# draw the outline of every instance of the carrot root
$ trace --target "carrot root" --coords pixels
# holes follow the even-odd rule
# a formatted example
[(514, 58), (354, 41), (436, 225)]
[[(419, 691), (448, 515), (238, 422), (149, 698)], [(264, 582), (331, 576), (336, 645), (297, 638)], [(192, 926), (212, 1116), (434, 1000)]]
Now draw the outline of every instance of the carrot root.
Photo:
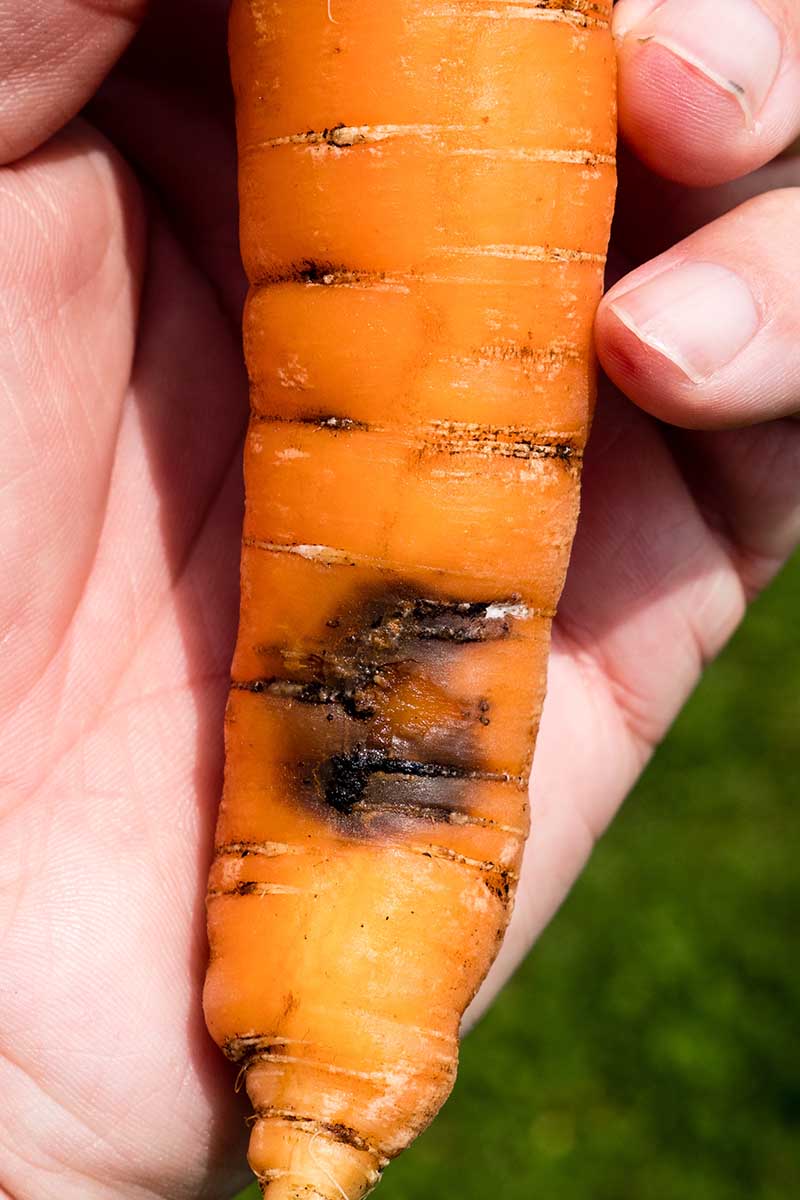
[(460, 1019), (494, 959), (510, 915), (529, 823), (527, 784), (546, 680), (550, 630), (562, 588), (578, 513), (580, 473), (596, 389), (591, 325), (601, 289), (614, 193), (615, 114), (610, 0), (337, 0), (334, 12), (319, 0), (233, 0), (230, 43), (240, 157), (241, 246), (251, 287), (243, 321), (253, 411), (246, 443), (241, 616), (226, 717), (226, 771), (208, 892), (210, 960), (204, 999), (208, 1028), (239, 1072), (253, 1107), (249, 1162), (271, 1200), (358, 1200), (440, 1109), (455, 1080)]

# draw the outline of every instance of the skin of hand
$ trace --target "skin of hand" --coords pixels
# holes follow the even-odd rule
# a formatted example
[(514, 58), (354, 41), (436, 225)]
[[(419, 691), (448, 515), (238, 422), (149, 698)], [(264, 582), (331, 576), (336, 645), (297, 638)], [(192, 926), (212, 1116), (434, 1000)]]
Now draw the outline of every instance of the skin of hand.
[[(233, 1094), (231, 1073), (204, 1031), (199, 997), (206, 956), (203, 894), (221, 776), (221, 724), (236, 616), (241, 512), (240, 451), (248, 404), (238, 331), (244, 288), (236, 241), (235, 152), (227, 74), (224, 0), (28, 0), (0, 0), (0, 575), (4, 681), (0, 705), (0, 1200), (221, 1200), (246, 1183), (244, 1108)], [(616, 282), (597, 316), (597, 346), (606, 373), (586, 467), (583, 516), (554, 639), (550, 686), (535, 763), (534, 827), (515, 914), (500, 958), (470, 1015), (483, 1009), (554, 912), (702, 672), (800, 539), (800, 160), (785, 152), (800, 132), (800, 10), (794, 0), (621, 0), (614, 12), (620, 62), (621, 187), (611, 258)]]

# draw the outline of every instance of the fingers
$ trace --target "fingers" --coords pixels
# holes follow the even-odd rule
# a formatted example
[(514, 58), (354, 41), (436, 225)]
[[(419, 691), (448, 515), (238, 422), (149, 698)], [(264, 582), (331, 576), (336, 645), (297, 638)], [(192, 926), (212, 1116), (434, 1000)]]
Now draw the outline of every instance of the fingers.
[(795, 0), (620, 0), (614, 12), (614, 29), (620, 50), (620, 125), (627, 142), (648, 165), (665, 176), (688, 184), (707, 186), (738, 177), (766, 163), (790, 144), (800, 131), (800, 7)]
[(28, 0), (23, 5), (13, 0), (0, 0), (0, 165), (14, 161), (33, 150), (75, 115), (95, 90), (132, 35), (147, 6), (145, 0)]
[(797, 414), (800, 403), (800, 187), (773, 192), (749, 201), (622, 279), (605, 297), (597, 319), (597, 349), (606, 374), (637, 404), (664, 421), (693, 429), (717, 429), (744, 426)]

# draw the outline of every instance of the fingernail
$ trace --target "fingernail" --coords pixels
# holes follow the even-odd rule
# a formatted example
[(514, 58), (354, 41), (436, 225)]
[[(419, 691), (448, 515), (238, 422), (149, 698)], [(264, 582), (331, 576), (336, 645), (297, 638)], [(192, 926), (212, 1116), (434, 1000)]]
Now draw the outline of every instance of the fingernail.
[(637, 20), (637, 5), (632, 10), (633, 25), (624, 20), (623, 27), (614, 29), (617, 36), (631, 36), (640, 42), (656, 42), (698, 71), (712, 83), (737, 101), (749, 126), (753, 125), (777, 76), (782, 56), (782, 45), (780, 32), (756, 0), (683, 0), (664, 0), (641, 20)]
[(619, 320), (644, 343), (670, 361), (694, 383), (701, 384), (733, 360), (751, 340), (760, 326), (760, 315), (751, 291), (743, 279), (728, 268), (713, 263), (697, 262), (678, 265), (624, 294), (609, 305)]

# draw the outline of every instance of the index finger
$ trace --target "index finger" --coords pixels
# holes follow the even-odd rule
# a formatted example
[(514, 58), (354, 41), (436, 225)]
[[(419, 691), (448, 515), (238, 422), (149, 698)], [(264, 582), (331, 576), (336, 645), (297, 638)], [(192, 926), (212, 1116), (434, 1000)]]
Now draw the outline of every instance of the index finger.
[(613, 26), (619, 49), (620, 75), (620, 123), (622, 133), (637, 155), (658, 173), (688, 185), (705, 186), (725, 182), (755, 170), (784, 150), (800, 132), (800, 7), (795, 0), (622, 0), (615, 6)]
[(73, 117), (92, 95), (137, 28), (147, 7), (147, 0), (27, 0), (23, 5), (14, 0), (0, 0), (0, 165), (10, 163), (30, 152)]

